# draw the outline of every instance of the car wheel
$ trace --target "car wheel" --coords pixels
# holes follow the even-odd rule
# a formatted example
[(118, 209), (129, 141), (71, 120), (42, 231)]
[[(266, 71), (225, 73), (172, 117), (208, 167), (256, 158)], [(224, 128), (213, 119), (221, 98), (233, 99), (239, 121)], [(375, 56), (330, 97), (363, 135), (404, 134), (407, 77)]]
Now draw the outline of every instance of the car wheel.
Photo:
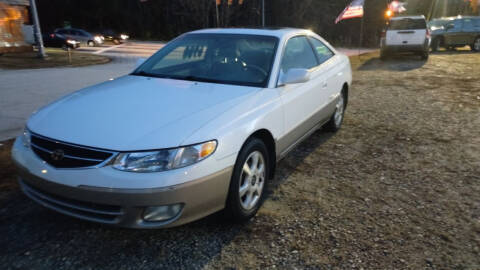
[(471, 49), (474, 51), (479, 52), (480, 50), (480, 37), (477, 37), (474, 42), (471, 46)]
[(442, 41), (441, 38), (435, 38), (432, 42), (431, 49), (432, 47), (432, 52), (436, 52), (439, 51), (441, 44)]
[(252, 218), (257, 212), (263, 200), (270, 168), (270, 158), (266, 147), (262, 140), (255, 138), (248, 140), (242, 149), (237, 159), (232, 175), (226, 207), (226, 213), (227, 217), (236, 222), (245, 222)]
[(89, 47), (94, 47), (95, 45), (94, 41), (88, 41), (87, 44)]
[(68, 51), (68, 46), (65, 44), (63, 44), (61, 48), (62, 48), (62, 50)]
[(421, 59), (424, 60), (428, 60), (429, 56), (429, 52), (427, 51), (425, 51), (421, 53)]
[(115, 45), (119, 45), (120, 43), (121, 42), (117, 39), (114, 39), (113, 42)]
[(336, 108), (334, 113), (329, 121), (325, 126), (325, 129), (328, 131), (335, 132), (339, 130), (340, 129), (343, 122), (347, 99), (348, 98), (345, 91), (342, 90), (342, 91), (337, 101)]

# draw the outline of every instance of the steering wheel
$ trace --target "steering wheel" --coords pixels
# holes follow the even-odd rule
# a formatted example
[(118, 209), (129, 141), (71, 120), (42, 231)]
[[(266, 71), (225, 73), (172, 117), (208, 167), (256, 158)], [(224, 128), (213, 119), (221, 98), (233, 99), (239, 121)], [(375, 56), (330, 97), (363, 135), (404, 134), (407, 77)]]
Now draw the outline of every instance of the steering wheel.
[(241, 65), (243, 69), (250, 69), (255, 71), (259, 73), (265, 77), (268, 77), (268, 72), (262, 68), (256, 65), (247, 64), (247, 63), (240, 58), (237, 57), (234, 62)]

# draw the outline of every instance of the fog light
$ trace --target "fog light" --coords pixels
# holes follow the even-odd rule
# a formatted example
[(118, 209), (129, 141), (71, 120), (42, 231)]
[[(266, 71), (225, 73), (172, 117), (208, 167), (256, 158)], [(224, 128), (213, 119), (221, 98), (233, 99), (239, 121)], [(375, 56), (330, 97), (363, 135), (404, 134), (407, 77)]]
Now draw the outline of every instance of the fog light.
[(147, 221), (152, 221), (156, 222), (165, 221), (171, 219), (175, 217), (179, 214), (183, 207), (183, 204), (175, 204), (171, 205), (150, 207), (146, 208), (143, 215), (143, 219)]

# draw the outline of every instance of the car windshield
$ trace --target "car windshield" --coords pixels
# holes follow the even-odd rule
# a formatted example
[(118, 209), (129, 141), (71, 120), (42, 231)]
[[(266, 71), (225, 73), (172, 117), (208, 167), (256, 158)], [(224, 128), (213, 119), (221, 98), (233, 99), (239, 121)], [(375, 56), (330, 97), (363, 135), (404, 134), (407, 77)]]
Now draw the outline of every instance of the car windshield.
[(426, 21), (423, 19), (418, 19), (404, 18), (406, 19), (391, 20), (390, 24), (389, 25), (389, 30), (407, 30), (422, 29), (426, 29)]
[(135, 75), (196, 81), (229, 84), (260, 87), (265, 87), (268, 81), (274, 57), (278, 42), (278, 38), (270, 36), (235, 34), (187, 34), (173, 41), (150, 58), (131, 75)]

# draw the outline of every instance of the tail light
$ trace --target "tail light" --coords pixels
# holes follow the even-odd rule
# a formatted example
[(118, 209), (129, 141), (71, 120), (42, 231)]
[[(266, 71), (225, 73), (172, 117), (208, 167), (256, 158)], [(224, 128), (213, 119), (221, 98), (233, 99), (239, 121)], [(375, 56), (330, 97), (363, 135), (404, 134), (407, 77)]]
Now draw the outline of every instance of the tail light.
[(381, 38), (385, 38), (386, 36), (386, 30), (384, 30), (386, 29), (382, 30), (381, 34)]
[(55, 37), (55, 34), (50, 34), (50, 37), (53, 38)]
[(431, 38), (431, 32), (428, 28), (427, 31), (427, 38)]

